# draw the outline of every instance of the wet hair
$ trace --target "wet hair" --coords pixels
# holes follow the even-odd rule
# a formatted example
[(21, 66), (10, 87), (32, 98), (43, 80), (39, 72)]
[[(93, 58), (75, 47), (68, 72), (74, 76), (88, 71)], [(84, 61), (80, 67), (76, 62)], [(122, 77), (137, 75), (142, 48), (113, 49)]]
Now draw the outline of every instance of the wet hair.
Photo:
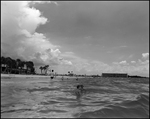
[(77, 89), (79, 89), (80, 85), (77, 85)]
[(85, 86), (81, 85), (77, 85), (77, 89), (79, 89), (79, 87), (83, 88)]
[(54, 77), (51, 77), (52, 80)]

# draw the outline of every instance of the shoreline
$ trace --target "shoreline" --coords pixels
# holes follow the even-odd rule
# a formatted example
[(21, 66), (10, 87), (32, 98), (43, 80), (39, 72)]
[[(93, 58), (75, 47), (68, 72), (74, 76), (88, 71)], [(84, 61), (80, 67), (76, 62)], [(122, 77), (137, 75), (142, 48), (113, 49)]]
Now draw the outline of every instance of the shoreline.
[(17, 78), (21, 77), (20, 78), (33, 77), (33, 78), (40, 77), (48, 77), (50, 76), (37, 75), (31, 75), (19, 74), (1, 74), (1, 77), (19, 77)]
[[(1, 74), (1, 77), (8, 78), (47, 78), (51, 77), (49, 76), (44, 75), (46, 76), (43, 75), (32, 75), (18, 74)], [(70, 76), (72, 77), (68, 76), (63, 76), (64, 79), (65, 78), (70, 78), (68, 79), (77, 78), (74, 76)], [(56, 76), (56, 78), (61, 78), (62, 76)], [(83, 77), (77, 77), (80, 78), (85, 78)]]

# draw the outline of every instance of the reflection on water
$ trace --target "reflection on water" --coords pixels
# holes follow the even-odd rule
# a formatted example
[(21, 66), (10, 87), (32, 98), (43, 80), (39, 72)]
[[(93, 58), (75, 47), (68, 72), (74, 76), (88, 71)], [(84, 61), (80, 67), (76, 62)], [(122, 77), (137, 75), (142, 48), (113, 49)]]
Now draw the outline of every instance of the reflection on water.
[[(80, 117), (88, 118), (97, 117), (101, 118), (106, 117), (149, 117), (149, 79), (137, 79), (111, 78), (79, 79), (78, 81), (74, 79), (63, 79), (65, 80), (57, 79), (51, 80), (47, 79), (33, 78), (22, 79), (16, 78), (7, 79), (1, 78), (1, 117), (24, 117), (28, 118), (33, 117), (40, 117), (44, 118), (49, 117), (71, 117), (82, 118)], [(74, 91), (77, 84), (83, 84), (86, 92), (81, 95), (75, 95)]]

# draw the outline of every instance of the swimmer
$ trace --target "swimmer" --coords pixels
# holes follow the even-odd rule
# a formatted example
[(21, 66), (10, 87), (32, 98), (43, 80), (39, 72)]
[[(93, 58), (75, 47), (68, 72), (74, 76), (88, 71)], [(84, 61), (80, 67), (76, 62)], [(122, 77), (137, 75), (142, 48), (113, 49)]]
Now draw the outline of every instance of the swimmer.
[(76, 75), (76, 80), (78, 80), (78, 77)]
[(54, 77), (54, 70), (52, 70), (50, 75), (52, 76), (49, 78), (53, 79)]
[(63, 75), (61, 79), (63, 80), (63, 78), (64, 80)]
[(51, 80), (52, 79), (55, 77), (51, 76)]
[(83, 93), (84, 89), (82, 88), (85, 86), (81, 85), (77, 85), (77, 88), (75, 92), (76, 95), (81, 95)]

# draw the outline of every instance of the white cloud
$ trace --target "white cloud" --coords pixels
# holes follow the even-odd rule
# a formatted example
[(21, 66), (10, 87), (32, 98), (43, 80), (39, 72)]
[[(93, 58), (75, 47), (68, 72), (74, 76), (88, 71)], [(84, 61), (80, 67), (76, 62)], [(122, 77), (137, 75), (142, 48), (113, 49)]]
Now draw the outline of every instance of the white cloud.
[(64, 63), (68, 65), (72, 65), (72, 62), (67, 60), (63, 60)]
[(131, 63), (136, 63), (136, 61), (131, 61)]
[[(7, 57), (9, 56), (15, 59), (20, 58), (20, 59), (29, 61), (30, 60), (34, 61), (35, 64), (39, 65), (43, 64), (47, 64), (56, 65), (64, 63), (65, 64), (71, 64), (71, 62), (66, 60), (58, 60), (62, 57), (60, 55), (61, 53), (58, 48), (60, 46), (53, 45), (49, 40), (49, 39), (44, 36), (44, 34), (36, 32), (37, 27), (43, 24), (46, 24), (47, 20), (48, 19), (43, 16), (41, 16), (41, 12), (33, 7), (31, 9), (30, 4), (33, 3), (31, 4), (38, 3), (46, 3), (44, 2), (39, 2), (41, 1), (36, 2), (24, 1), (15, 1), (9, 2), (11, 1), (5, 1), (7, 2), (2, 1), (1, 8), (1, 51), (2, 55)], [(48, 1), (47, 3), (53, 3)]]
[(105, 72), (109, 73), (107, 72), (114, 73), (128, 73), (130, 75), (137, 75), (139, 74), (144, 76), (148, 76), (149, 74), (149, 60), (143, 61), (139, 60), (138, 62), (134, 61), (131, 61), (131, 62), (130, 66), (129, 63), (126, 61), (125, 60), (120, 62), (113, 62), (112, 65), (109, 65), (103, 62), (94, 60), (90, 60), (84, 59), (75, 55), (74, 53), (67, 53), (69, 52), (62, 54), (60, 55), (64, 55), (66, 59), (71, 59), (69, 60), (73, 63), (68, 68), (69, 69), (73, 71), (78, 74), (82, 74), (86, 73), (91, 74), (100, 74)]
[[(1, 4), (1, 54), (6, 57), (9, 56), (15, 59), (17, 58), (21, 58), (23, 60), (31, 60), (37, 65), (48, 64), (55, 67), (58, 71), (62, 71), (70, 70), (75, 71), (79, 73), (84, 73), (99, 74), (103, 72), (123, 72), (134, 73), (132, 72), (139, 73), (147, 73), (148, 75), (149, 67), (149, 60), (143, 61), (139, 60), (136, 64), (135, 66), (130, 65), (125, 61), (118, 62), (114, 62), (113, 65), (109, 65), (103, 62), (99, 61), (92, 61), (76, 56), (76, 54), (72, 52), (68, 52), (62, 53), (58, 48), (60, 47), (55, 45), (50, 42), (50, 39), (46, 38), (44, 34), (35, 32), (38, 26), (39, 28), (39, 26), (47, 23), (48, 19), (41, 15), (41, 12), (33, 7), (31, 8), (30, 6), (31, 2), (27, 1), (19, 1), (15, 2), (15, 1), (11, 2), (7, 1), (6, 2), (2, 1)], [(143, 58), (147, 58), (149, 55), (149, 53), (144, 53), (142, 54)], [(35, 2), (38, 3), (45, 3), (43, 2)], [(120, 59), (124, 58), (122, 56)], [(124, 46), (119, 46), (122, 47), (126, 47)]]
[(149, 64), (149, 60), (141, 61), (143, 60), (138, 59), (138, 63), (141, 64)]
[(143, 61), (139, 59), (136, 63), (136, 61), (131, 61), (131, 64), (129, 65), (121, 65), (124, 64), (130, 64), (125, 61), (117, 62), (113, 62), (112, 64), (114, 65), (110, 66), (111, 68), (111, 72), (117, 72), (128, 73), (130, 75), (139, 75), (148, 76), (149, 74), (149, 60)]
[(128, 65), (130, 64), (126, 62), (128, 61), (123, 60), (125, 61), (117, 62), (113, 62), (113, 64), (120, 65)]
[(127, 64), (127, 62), (126, 61), (123, 61), (119, 62), (119, 64)]
[(149, 57), (149, 53), (143, 53), (142, 56), (144, 59), (148, 58)]

